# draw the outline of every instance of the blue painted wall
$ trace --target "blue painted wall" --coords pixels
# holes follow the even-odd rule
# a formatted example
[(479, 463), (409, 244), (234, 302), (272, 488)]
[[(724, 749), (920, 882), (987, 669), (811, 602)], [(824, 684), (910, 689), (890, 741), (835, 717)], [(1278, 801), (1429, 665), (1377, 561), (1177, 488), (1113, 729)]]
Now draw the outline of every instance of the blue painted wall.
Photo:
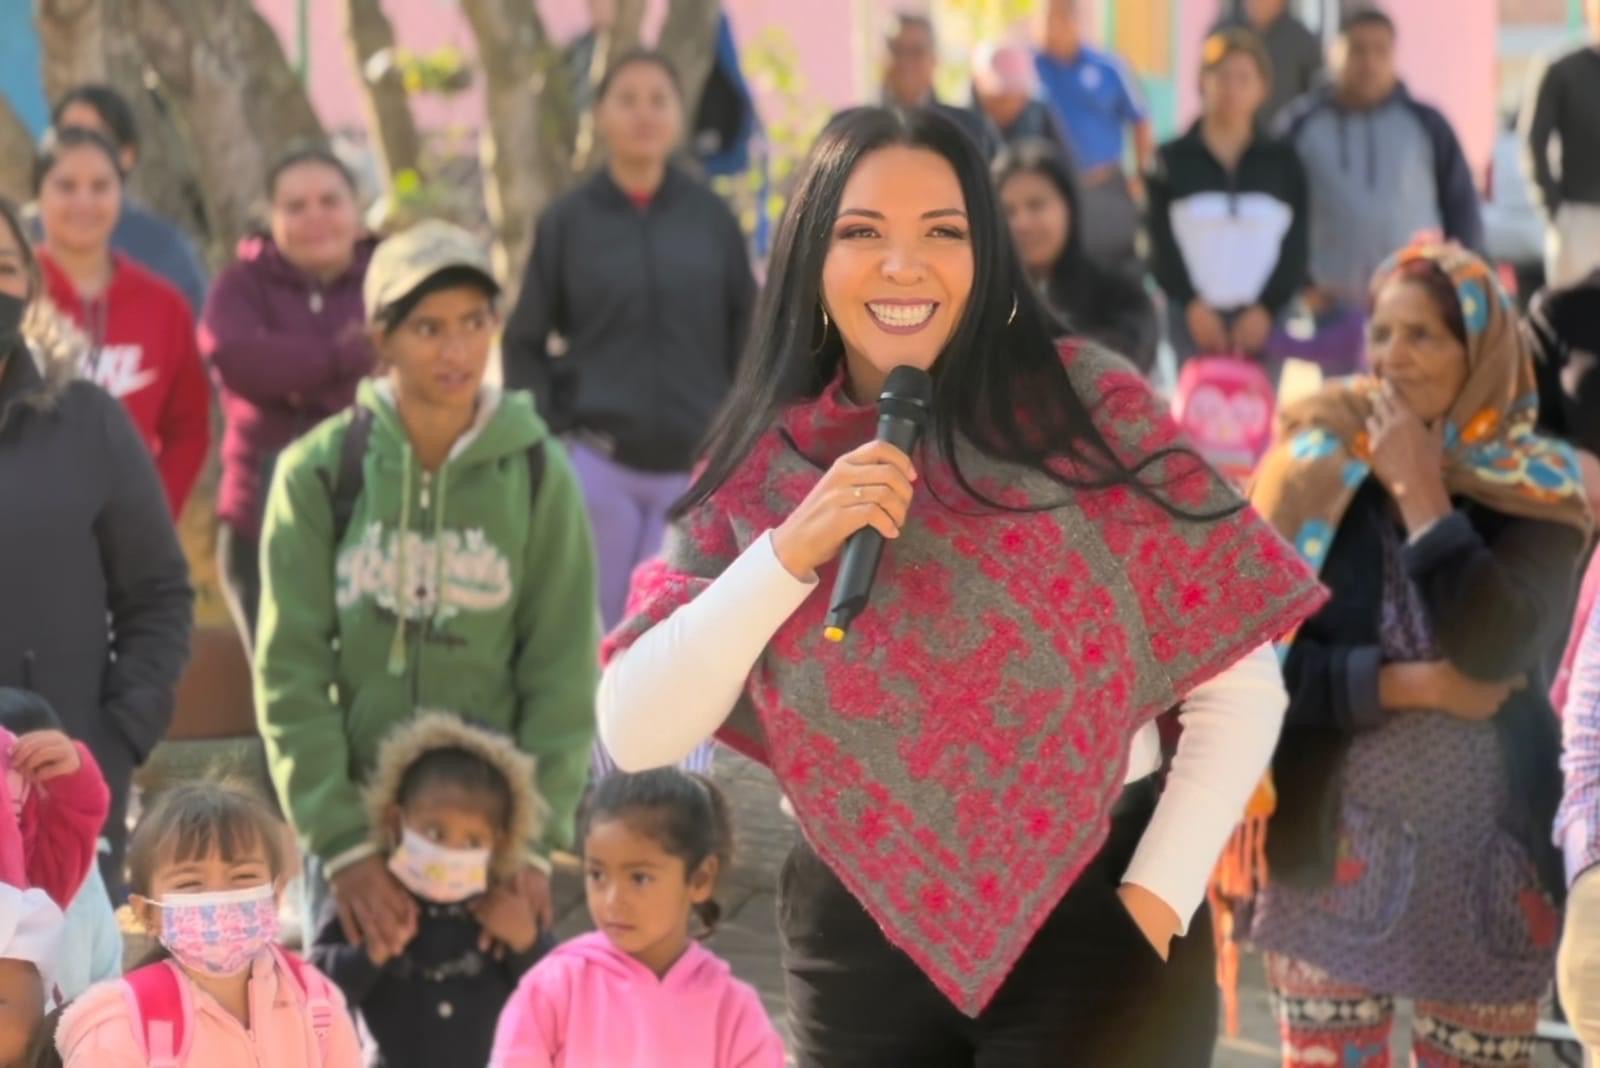
[(48, 105), (43, 92), (39, 45), (32, 18), (32, 4), (21, 0), (3, 0), (0, 4), (0, 93), (35, 136), (41, 135), (48, 123)]

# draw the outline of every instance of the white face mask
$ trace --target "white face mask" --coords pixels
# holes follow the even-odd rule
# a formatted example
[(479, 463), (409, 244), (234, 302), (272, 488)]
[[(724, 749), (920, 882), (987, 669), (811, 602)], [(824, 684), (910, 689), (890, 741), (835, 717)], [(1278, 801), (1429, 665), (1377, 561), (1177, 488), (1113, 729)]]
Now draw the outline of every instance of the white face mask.
[(491, 849), (452, 849), (436, 843), (407, 827), (403, 827), (401, 843), (388, 860), (388, 867), (398, 880), (419, 897), (438, 904), (457, 903), (481, 894), (487, 889)]

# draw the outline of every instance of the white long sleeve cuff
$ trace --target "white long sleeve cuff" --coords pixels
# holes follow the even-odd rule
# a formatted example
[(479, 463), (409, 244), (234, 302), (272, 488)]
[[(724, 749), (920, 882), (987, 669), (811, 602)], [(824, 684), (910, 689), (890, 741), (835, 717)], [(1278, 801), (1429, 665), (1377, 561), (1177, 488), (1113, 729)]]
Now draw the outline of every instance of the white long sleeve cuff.
[[(602, 677), (597, 702), (600, 736), (619, 767), (628, 771), (671, 765), (683, 759), (720, 727), (738, 702), (751, 670), (774, 634), (816, 588), (816, 579), (796, 580), (777, 559), (769, 534), (756, 540), (702, 593), (651, 630), (612, 662)], [(1275, 653), (1264, 646), (1191, 692), (1183, 703), (1184, 732), (1167, 786), (1124, 878), (1157, 894), (1175, 910), (1187, 929), (1222, 847), (1237, 822), (1274, 749), (1288, 701)], [(1146, 725), (1131, 741), (1127, 781), (1140, 780), (1159, 768), (1160, 748), (1155, 725)]]
[(1277, 658), (1271, 646), (1263, 646), (1195, 689), (1184, 699), (1180, 715), (1184, 727), (1163, 794), (1123, 879), (1152, 892), (1175, 910), (1185, 931), (1204, 897), (1207, 885), (1223, 846), (1238, 823), (1274, 752), (1288, 701)]
[(715, 733), (735, 707), (751, 671), (774, 634), (816, 588), (817, 579), (797, 580), (777, 558), (770, 532), (757, 539), (697, 597), (681, 607), (612, 661), (603, 674), (596, 701), (600, 737), (619, 769), (635, 771), (674, 764)]

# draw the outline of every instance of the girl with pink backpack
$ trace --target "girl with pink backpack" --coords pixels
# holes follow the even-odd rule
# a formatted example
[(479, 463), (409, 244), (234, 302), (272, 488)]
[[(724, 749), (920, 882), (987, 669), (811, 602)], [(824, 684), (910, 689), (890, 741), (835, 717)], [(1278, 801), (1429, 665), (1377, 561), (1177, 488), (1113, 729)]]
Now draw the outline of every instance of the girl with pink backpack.
[(56, 1040), (66, 1068), (176, 1068), (233, 1065), (261, 1068), (360, 1068), (362, 1058), (353, 1022), (337, 989), (312, 967), (278, 946), (277, 898), (291, 870), (290, 840), (282, 823), (262, 799), (242, 789), (207, 782), (172, 787), (141, 821), (129, 844), (128, 859), (133, 911), (162, 947), (150, 962), (116, 981), (95, 986), (63, 1013)]

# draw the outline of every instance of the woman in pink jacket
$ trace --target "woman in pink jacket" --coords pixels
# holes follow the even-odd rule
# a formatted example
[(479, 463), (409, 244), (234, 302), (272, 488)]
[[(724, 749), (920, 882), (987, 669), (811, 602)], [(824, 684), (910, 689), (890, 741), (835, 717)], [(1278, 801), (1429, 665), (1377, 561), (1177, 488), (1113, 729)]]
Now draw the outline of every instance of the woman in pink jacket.
[(264, 800), (241, 790), (204, 782), (171, 788), (141, 821), (130, 842), (128, 857), (133, 910), (162, 946), (153, 960), (119, 980), (94, 986), (62, 1014), (56, 1043), (66, 1068), (360, 1068), (362, 1057), (354, 1025), (336, 988), (311, 967), (277, 947), (276, 901), (290, 868), (289, 833)]
[(721, 916), (714, 894), (718, 876), (729, 864), (733, 839), (724, 796), (708, 779), (670, 768), (631, 775), (616, 773), (599, 781), (580, 819), (588, 907), (598, 930), (560, 946), (525, 976), (500, 1017), (489, 1068), (653, 1068), (665, 1064), (702, 1068), (784, 1068), (785, 1049), (753, 988), (733, 978), (728, 965), (690, 937), (691, 920), (697, 917), (708, 936)]

